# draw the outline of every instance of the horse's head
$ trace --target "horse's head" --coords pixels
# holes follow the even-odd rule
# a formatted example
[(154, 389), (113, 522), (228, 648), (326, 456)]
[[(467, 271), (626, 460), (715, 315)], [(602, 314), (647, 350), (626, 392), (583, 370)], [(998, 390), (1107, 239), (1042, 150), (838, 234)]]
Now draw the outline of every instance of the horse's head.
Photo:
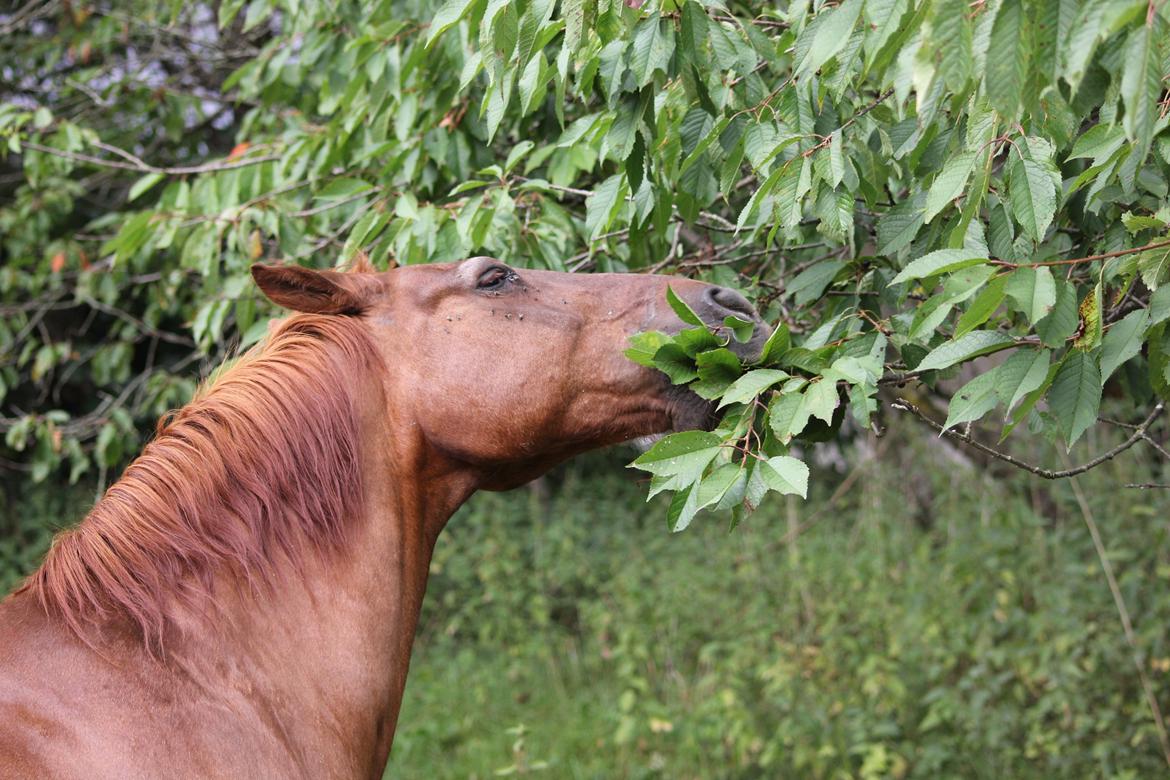
[(685, 326), (666, 302), (668, 285), (706, 322), (719, 326), (729, 314), (756, 323), (754, 335), (748, 342), (729, 345), (742, 357), (757, 356), (769, 331), (747, 300), (736, 291), (678, 277), (626, 274), (574, 274), (511, 268), (492, 258), (476, 257), (457, 264), (408, 266), (383, 273), (342, 273), (287, 267), (253, 266), (253, 277), (270, 300), (296, 311), (362, 317), (385, 360), (386, 382), (393, 413), (401, 424), (413, 427), (439, 452), (483, 471), (482, 487), (499, 490), (525, 482), (563, 459), (583, 451), (645, 435), (712, 425), (712, 405), (689, 392), (672, 386), (664, 375), (636, 364), (624, 355), (630, 334), (650, 330), (676, 332)]

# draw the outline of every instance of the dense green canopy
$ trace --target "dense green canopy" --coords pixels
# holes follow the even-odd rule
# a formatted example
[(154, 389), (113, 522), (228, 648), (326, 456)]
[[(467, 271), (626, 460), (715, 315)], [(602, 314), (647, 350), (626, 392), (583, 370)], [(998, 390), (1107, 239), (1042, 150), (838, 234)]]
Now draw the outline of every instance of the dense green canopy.
[(136, 430), (191, 395), (193, 370), (263, 336), (267, 314), (246, 272), (258, 258), (333, 266), (365, 250), (377, 266), (442, 261), (489, 253), (513, 264), (568, 270), (667, 270), (743, 287), (779, 327), (761, 365), (744, 367), (723, 345), (734, 331), (640, 336), (631, 355), (721, 401), (729, 411), (719, 430), (667, 439), (640, 462), (656, 475), (653, 488), (678, 491), (670, 517), (681, 528), (701, 506), (750, 507), (768, 490), (804, 493), (808, 470), (787, 451), (793, 438), (831, 436), (845, 418), (869, 426), (881, 384), (935, 382), (980, 356), (1006, 351), (1006, 361), (982, 361), (949, 402), (948, 427), (984, 418), (1005, 434), (1022, 422), (1070, 446), (1097, 420), (1104, 386), (1125, 399), (1122, 414), (1142, 421), (1170, 391), (1170, 256), (1166, 77), (1170, 70), (1169, 6), (1143, 0), (861, 0), (719, 5), (568, 0), (452, 0), (436, 10), (425, 2), (227, 1), (218, 6), (138, 0), (115, 12), (79, 4), (33, 4), (0, 18), (0, 254), (0, 413), (10, 460), (41, 479), (66, 463), (73, 479), (92, 466), (115, 468), (136, 445)]

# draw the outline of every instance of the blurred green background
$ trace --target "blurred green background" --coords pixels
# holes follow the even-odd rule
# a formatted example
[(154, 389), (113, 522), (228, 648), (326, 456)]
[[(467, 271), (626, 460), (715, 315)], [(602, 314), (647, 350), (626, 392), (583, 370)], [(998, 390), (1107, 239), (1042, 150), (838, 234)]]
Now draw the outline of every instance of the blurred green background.
[[(636, 451), (621, 447), (577, 460), (527, 488), (503, 494), (478, 494), (454, 517), (438, 543), (388, 778), (482, 778), (531, 774), (551, 778), (1000, 777), (1164, 777), (1159, 743), (1129, 647), (1071, 483), (1048, 483), (967, 459), (918, 428), (900, 429), (896, 420), (885, 438), (820, 449), (812, 462), (844, 458), (848, 466), (816, 468), (808, 503), (773, 497), (732, 534), (718, 518), (701, 519), (685, 533), (668, 534), (661, 504), (644, 505), (645, 486), (624, 466)], [(1124, 489), (1125, 482), (1148, 477), (1148, 464), (1136, 451), (1078, 478), (1134, 623), (1143, 668), (1161, 702), (1170, 701), (1168, 501), (1165, 492)], [(5, 487), (0, 576), (7, 587), (43, 553), (51, 528), (77, 520), (93, 496), (85, 486)]]

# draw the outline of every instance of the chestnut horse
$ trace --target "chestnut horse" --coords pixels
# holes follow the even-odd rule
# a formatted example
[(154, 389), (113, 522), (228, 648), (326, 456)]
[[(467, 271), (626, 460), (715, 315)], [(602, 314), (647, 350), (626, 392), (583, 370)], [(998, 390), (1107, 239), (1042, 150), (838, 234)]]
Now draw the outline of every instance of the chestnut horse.
[(643, 435), (710, 424), (711, 406), (623, 356), (629, 334), (644, 330), (677, 331), (682, 326), (664, 298), (668, 283), (705, 320), (715, 325), (731, 314), (756, 322), (756, 334), (739, 352), (758, 352), (768, 329), (739, 293), (690, 280), (644, 275), (578, 275), (513, 269), (481, 256), (456, 264), (344, 273), (257, 265), (252, 276), (270, 300), (299, 313), (274, 326), (267, 340), (227, 368), (186, 407), (160, 421), (156, 436), (77, 527), (58, 536), (41, 568), (0, 605), (0, 777), (165, 778), (169, 777), (326, 778), (379, 776), (389, 756), (434, 542), (453, 511), (477, 489), (501, 490), (520, 485), (574, 454)]

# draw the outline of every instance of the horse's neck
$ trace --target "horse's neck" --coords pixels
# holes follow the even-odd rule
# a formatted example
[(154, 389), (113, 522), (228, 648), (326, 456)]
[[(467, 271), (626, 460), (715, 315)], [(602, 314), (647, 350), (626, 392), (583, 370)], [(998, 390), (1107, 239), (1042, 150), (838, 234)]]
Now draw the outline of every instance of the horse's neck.
[(426, 473), (413, 453), (375, 448), (382, 455), (365, 458), (364, 516), (350, 519), (352, 533), (342, 550), (307, 564), (302, 578), (270, 597), (229, 597), (227, 646), (220, 649), (231, 658), (214, 665), (236, 679), (207, 681), (246, 691), (255, 705), (283, 719), (281, 730), (307, 729), (310, 733), (289, 735), (290, 742), (316, 754), (302, 756), (304, 766), (382, 770), (391, 746), (425, 588), (434, 540), (450, 516), (472, 490), (470, 481), (450, 472)]

